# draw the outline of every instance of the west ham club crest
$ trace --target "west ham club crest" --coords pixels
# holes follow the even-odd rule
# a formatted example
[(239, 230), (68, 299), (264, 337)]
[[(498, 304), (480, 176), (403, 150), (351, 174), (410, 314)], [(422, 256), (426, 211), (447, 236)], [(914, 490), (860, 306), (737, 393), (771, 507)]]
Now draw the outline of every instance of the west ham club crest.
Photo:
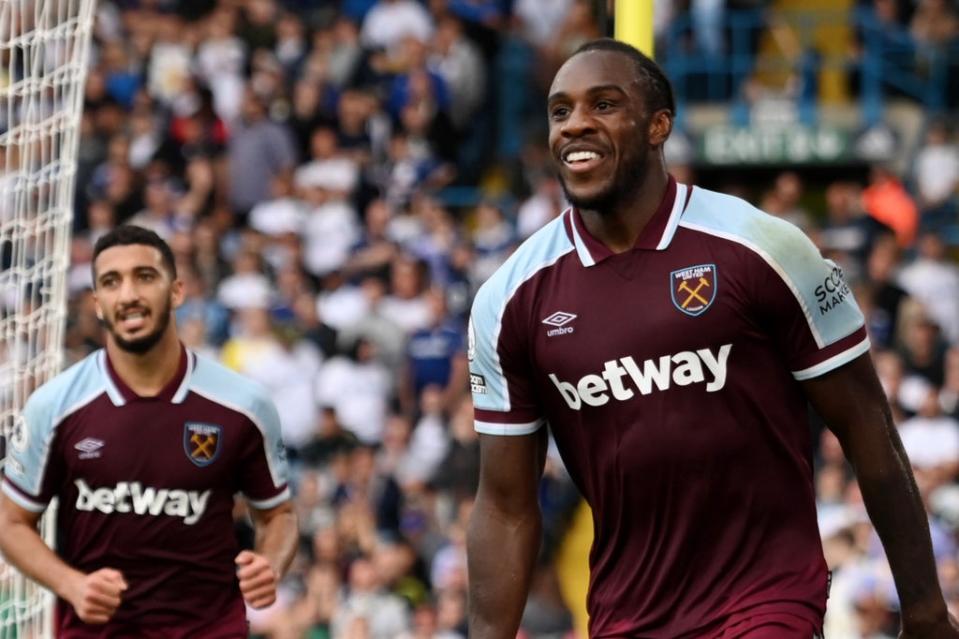
[(694, 317), (701, 315), (709, 308), (715, 299), (718, 282), (717, 269), (715, 264), (701, 264), (677, 270), (671, 272), (670, 279), (671, 298), (676, 308), (685, 314)]
[(203, 467), (209, 465), (216, 459), (220, 450), (222, 427), (218, 425), (193, 422), (186, 422), (184, 426), (184, 449), (187, 456), (196, 466)]

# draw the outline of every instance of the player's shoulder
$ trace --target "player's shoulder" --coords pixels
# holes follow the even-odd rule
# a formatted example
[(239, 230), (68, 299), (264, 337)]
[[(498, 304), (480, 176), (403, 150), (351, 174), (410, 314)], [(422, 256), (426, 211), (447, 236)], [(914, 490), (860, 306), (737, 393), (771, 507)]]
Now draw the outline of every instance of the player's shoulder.
[(692, 192), (689, 203), (680, 222), (681, 227), (698, 231), (742, 245), (760, 254), (765, 258), (779, 262), (794, 254), (809, 255), (811, 251), (818, 253), (805, 233), (790, 222), (766, 213), (741, 198), (697, 187)]
[(264, 421), (272, 423), (275, 410), (268, 389), (261, 384), (241, 374), (210, 358), (194, 353), (195, 363), (189, 383), (190, 390), (223, 407), (245, 414), (259, 424)]
[(78, 361), (37, 388), (30, 396), (24, 407), (24, 411), (32, 428), (53, 428), (66, 417), (87, 405), (107, 391), (103, 359), (105, 351), (99, 350)]
[(521, 285), (543, 269), (555, 264), (561, 257), (576, 249), (567, 232), (567, 218), (570, 211), (566, 211), (545, 225), (524, 241), (479, 289), (474, 300), (474, 312), (480, 308), (501, 309)]

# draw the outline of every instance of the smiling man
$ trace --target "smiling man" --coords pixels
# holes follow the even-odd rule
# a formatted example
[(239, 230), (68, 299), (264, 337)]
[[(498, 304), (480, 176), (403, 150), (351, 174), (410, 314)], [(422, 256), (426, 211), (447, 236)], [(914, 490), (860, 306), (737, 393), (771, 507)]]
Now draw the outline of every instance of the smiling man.
[[(810, 402), (838, 436), (858, 475), (866, 506), (883, 541), (899, 589), (905, 637), (956, 637), (937, 583), (925, 513), (870, 358), (863, 317), (835, 265), (823, 259), (802, 232), (736, 198), (677, 183), (666, 172), (662, 151), (673, 124), (674, 106), (670, 85), (658, 65), (630, 46), (608, 39), (585, 44), (555, 75), (548, 102), (550, 147), (571, 208), (524, 243), (477, 294), (471, 317), (469, 358), (476, 428), (481, 434), (482, 473), (468, 537), (471, 639), (515, 638), (540, 540), (539, 484), (549, 430), (575, 483), (592, 507), (595, 534), (588, 601), (591, 637), (807, 639), (820, 635), (828, 590), (828, 576), (817, 527), (807, 407)], [(816, 303), (823, 286), (845, 292), (831, 305)]]
[[(59, 596), (55, 628), (59, 637), (240, 638), (248, 635), (244, 603), (259, 609), (275, 601), (277, 583), (294, 556), (297, 528), (287, 485), (287, 469), (275, 406), (262, 388), (215, 363), (196, 356), (178, 342), (173, 311), (184, 299), (170, 247), (151, 230), (122, 225), (96, 242), (93, 269), (97, 313), (107, 331), (106, 346), (40, 387), (29, 399), (9, 447), (0, 500), (0, 548), (9, 562)], [(246, 495), (258, 533), (255, 551), (239, 551), (233, 531), (232, 505), (237, 491)], [(46, 546), (36, 531), (36, 522), (52, 497), (58, 497), (56, 553)]]

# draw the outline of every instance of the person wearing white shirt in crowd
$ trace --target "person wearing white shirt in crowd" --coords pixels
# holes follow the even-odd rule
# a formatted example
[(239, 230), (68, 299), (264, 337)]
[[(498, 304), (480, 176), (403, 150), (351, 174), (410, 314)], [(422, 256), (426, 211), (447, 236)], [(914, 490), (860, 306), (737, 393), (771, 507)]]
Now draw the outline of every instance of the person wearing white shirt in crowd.
[(361, 41), (366, 47), (390, 49), (408, 36), (412, 36), (424, 42), (431, 41), (434, 29), (432, 17), (423, 5), (413, 0), (379, 0), (365, 16), (361, 30)]
[(925, 208), (940, 206), (955, 195), (959, 186), (959, 147), (950, 138), (950, 132), (945, 122), (939, 121), (932, 124), (926, 134), (925, 144), (915, 157), (915, 177), (920, 203)]
[(339, 149), (335, 129), (326, 126), (322, 126), (313, 130), (310, 140), (311, 161), (300, 166), (295, 173), (295, 180), (297, 188), (306, 189), (316, 187), (324, 188), (346, 194), (352, 193), (356, 188), (359, 178), (359, 168), (357, 162)]
[(260, 203), (254, 206), (250, 213), (250, 226), (260, 232), (270, 236), (277, 236), (289, 233), (300, 234), (307, 216), (307, 210), (304, 202), (295, 196), (292, 178), (286, 173), (282, 173), (273, 177), (271, 184), (272, 199)]
[(327, 175), (310, 184), (298, 183), (297, 187), (303, 194), (304, 199), (309, 210), (303, 225), (305, 266), (313, 275), (322, 276), (342, 268), (351, 255), (351, 249), (358, 239), (360, 232), (357, 213), (346, 197), (350, 186), (345, 182), (336, 181), (335, 176)]
[(341, 271), (332, 271), (325, 276), (323, 282), (323, 289), (317, 297), (316, 306), (318, 316), (329, 326), (339, 331), (350, 329), (370, 313), (370, 303), (363, 290), (359, 287), (347, 282)]
[(409, 334), (417, 330), (428, 327), (432, 319), (432, 310), (426, 295), (426, 264), (409, 256), (401, 255), (394, 260), (391, 266), (391, 280), (390, 293), (380, 302), (380, 311), (382, 315), (399, 326)]
[(565, 210), (567, 205), (558, 181), (555, 177), (543, 175), (537, 179), (534, 193), (520, 205), (517, 215), (517, 232), (520, 239), (526, 239)]
[(899, 425), (899, 434), (910, 461), (916, 472), (917, 480), (921, 486), (921, 474), (931, 472), (946, 478), (953, 477), (959, 468), (959, 423), (951, 417), (943, 415), (940, 406), (938, 389), (926, 383), (924, 397), (917, 414)]
[(347, 355), (335, 357), (326, 362), (316, 380), (316, 395), (319, 405), (333, 407), (341, 424), (364, 443), (375, 444), (380, 441), (387, 415), (388, 401), (393, 385), (389, 371), (376, 357), (375, 345), (361, 337), (356, 340)]
[(272, 294), (270, 281), (262, 272), (260, 260), (260, 256), (247, 250), (241, 250), (233, 261), (233, 273), (221, 281), (217, 291), (217, 299), (225, 307), (232, 310), (248, 308), (267, 308)]
[(180, 38), (181, 21), (169, 15), (156, 22), (156, 39), (151, 48), (148, 70), (148, 88), (150, 95), (164, 103), (172, 106), (189, 82), (191, 71), (191, 55), (190, 46)]
[(922, 303), (933, 320), (938, 324), (948, 341), (953, 344), (959, 343), (959, 267), (948, 259), (945, 245), (940, 237), (935, 233), (929, 232), (921, 235), (918, 242), (918, 256), (913, 262), (902, 269), (899, 278), (899, 283), (905, 291)]
[(439, 22), (428, 63), (430, 69), (439, 75), (446, 83), (450, 91), (451, 101), (450, 115), (454, 125), (459, 129), (464, 128), (484, 100), (486, 83), (486, 67), (478, 47), (464, 35), (462, 23), (455, 16), (445, 16)]
[(231, 122), (239, 116), (239, 106), (242, 101), (244, 86), (243, 74), (247, 56), (246, 44), (236, 35), (236, 19), (234, 11), (224, 9), (215, 12), (208, 21), (207, 34), (198, 48), (195, 59), (195, 67), (198, 74), (210, 88), (214, 97), (214, 104), (217, 114), (226, 121)]

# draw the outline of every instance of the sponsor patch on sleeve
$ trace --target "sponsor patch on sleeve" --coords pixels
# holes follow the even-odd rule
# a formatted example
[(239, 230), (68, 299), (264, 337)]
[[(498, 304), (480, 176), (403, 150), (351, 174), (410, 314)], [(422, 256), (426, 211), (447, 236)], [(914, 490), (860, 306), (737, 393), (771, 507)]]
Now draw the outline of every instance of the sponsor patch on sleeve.
[(475, 394), (487, 394), (487, 389), (486, 382), (484, 376), (477, 374), (470, 373), (470, 379), (471, 391)]

